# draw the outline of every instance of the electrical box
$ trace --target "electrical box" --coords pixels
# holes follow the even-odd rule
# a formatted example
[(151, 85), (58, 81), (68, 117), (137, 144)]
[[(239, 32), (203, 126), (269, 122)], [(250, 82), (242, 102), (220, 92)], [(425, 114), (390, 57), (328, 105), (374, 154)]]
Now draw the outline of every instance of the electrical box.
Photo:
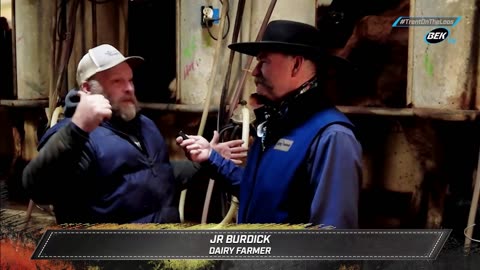
[(201, 6), (201, 26), (204, 27), (211, 27), (214, 20), (214, 13), (213, 6)]

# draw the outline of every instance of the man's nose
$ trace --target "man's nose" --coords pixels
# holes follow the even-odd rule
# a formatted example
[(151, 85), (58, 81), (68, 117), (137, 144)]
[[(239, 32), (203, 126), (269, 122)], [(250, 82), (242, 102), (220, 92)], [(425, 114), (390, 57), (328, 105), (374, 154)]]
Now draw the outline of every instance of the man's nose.
[(134, 87), (133, 82), (127, 82), (126, 86), (125, 87), (125, 92), (132, 93), (134, 92)]
[(257, 63), (254, 69), (253, 68), (251, 75), (252, 73), (252, 76), (256, 77), (260, 75), (261, 74), (260, 70), (261, 66), (261, 63)]

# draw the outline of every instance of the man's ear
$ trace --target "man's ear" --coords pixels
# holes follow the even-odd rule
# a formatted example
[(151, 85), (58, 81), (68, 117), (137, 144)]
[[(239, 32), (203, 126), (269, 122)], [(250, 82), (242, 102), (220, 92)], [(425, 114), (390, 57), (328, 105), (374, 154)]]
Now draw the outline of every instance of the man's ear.
[(82, 83), (79, 90), (84, 92), (89, 93), (91, 92), (90, 85), (87, 81), (86, 81)]
[(296, 76), (298, 73), (304, 61), (304, 58), (300, 56), (295, 56), (294, 59), (294, 63), (292, 71), (292, 76)]

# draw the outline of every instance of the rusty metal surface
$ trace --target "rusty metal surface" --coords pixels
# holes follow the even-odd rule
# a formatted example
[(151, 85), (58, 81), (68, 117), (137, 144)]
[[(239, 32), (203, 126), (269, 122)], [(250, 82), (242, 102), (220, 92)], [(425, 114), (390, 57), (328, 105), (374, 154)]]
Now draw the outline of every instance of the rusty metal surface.
[[(424, 118), (406, 117), (376, 117), (373, 122), (369, 116), (352, 116), (357, 127), (362, 130), (359, 136), (364, 152), (364, 161), (362, 190), (371, 196), (363, 197), (364, 202), (370, 205), (369, 209), (362, 208), (367, 215), (367, 225), (369, 221), (376, 226), (424, 226), (428, 228), (438, 228), (442, 223), (446, 192), (447, 172), (453, 168), (444, 166), (448, 141), (441, 138), (445, 135), (445, 130), (438, 129), (438, 121)], [(398, 199), (392, 201), (392, 196)], [(457, 125), (461, 124), (451, 123)]]
[(411, 67), (410, 72), (411, 88), (409, 93), (413, 107), (437, 108), (452, 109), (471, 109), (472, 100), (474, 97), (470, 82), (476, 75), (471, 67), (472, 57), (476, 57), (473, 51), (474, 35), (472, 35), (476, 0), (468, 0), (462, 1), (454, 0), (450, 1), (424, 0), (420, 1), (412, 1), (412, 16), (461, 16), (459, 23), (454, 27), (450, 27), (449, 39), (436, 44), (429, 44), (424, 41), (424, 37), (429, 31), (439, 27), (411, 27), (412, 35), (411, 46), (412, 50), (410, 62)]
[(374, 138), (362, 142), (364, 149), (364, 166), (363, 189), (368, 189), (378, 187), (395, 192), (412, 193), (416, 192), (422, 181), (423, 177), (423, 171), (417, 150), (407, 137), (409, 135), (405, 129), (404, 124), (399, 121), (379, 121), (375, 131), (371, 133)]
[(40, 99), (38, 100), (0, 100), (0, 106), (11, 107), (25, 107), (29, 108), (42, 107), (47, 107), (48, 105), (48, 100), (44, 99)]

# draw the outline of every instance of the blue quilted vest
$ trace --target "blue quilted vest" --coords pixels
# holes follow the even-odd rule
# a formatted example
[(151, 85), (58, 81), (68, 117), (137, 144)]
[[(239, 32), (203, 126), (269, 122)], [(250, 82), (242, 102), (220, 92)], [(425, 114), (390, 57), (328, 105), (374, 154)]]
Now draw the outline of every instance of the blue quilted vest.
[[(144, 147), (147, 154), (142, 153), (134, 144), (122, 137), (120, 132), (108, 125), (102, 124), (89, 134), (89, 140), (86, 145), (94, 157), (88, 170), (85, 179), (76, 179), (75, 181), (84, 181), (85, 185), (89, 185), (90, 192), (81, 197), (83, 201), (63, 200), (55, 203), (55, 212), (59, 223), (63, 220), (94, 223), (173, 223), (179, 221), (177, 193), (172, 167), (169, 162), (167, 147), (162, 136), (153, 122), (144, 116), (140, 116), (141, 135), (143, 139)], [(62, 127), (69, 123), (72, 118), (66, 118), (47, 131), (42, 139), (41, 144)], [(73, 180), (63, 176), (67, 182)]]
[(305, 167), (305, 162), (313, 140), (320, 135), (325, 128), (333, 124), (341, 124), (351, 128), (353, 126), (346, 116), (334, 108), (329, 108), (313, 115), (310, 119), (291, 131), (274, 145), (267, 148), (262, 152), (260, 139), (255, 140), (250, 150), (240, 190), (240, 202), (238, 216), (238, 223), (289, 223), (294, 224), (307, 223), (309, 219), (309, 212), (314, 190), (310, 187), (310, 180)]

